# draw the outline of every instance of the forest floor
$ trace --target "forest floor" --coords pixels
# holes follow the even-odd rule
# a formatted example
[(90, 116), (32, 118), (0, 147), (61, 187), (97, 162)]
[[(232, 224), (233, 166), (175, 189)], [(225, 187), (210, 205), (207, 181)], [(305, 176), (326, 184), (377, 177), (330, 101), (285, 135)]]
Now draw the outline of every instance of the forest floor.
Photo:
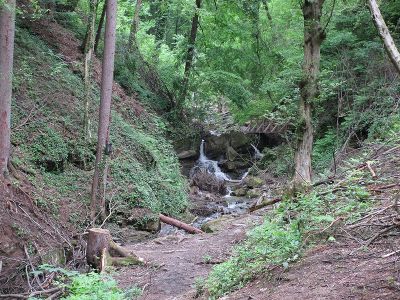
[[(370, 172), (365, 168), (363, 178), (360, 183), (368, 188), (373, 205), (369, 212), (352, 221), (348, 221), (343, 224), (336, 221), (323, 230), (335, 228), (332, 233), (336, 240), (329, 242), (324, 239), (318, 241), (303, 254), (301, 259), (285, 269), (281, 266), (269, 266), (270, 271), (260, 275), (245, 287), (226, 296), (222, 299), (376, 299), (400, 299), (400, 289), (399, 279), (400, 273), (399, 261), (400, 238), (398, 231), (399, 216), (397, 210), (396, 194), (398, 190), (400, 145), (384, 146), (373, 145), (369, 150), (371, 154), (368, 158), (374, 159), (374, 169), (378, 175), (374, 180), (370, 176)], [(130, 246), (129, 249), (145, 259), (147, 265), (122, 269), (116, 278), (124, 288), (135, 283), (143, 289), (142, 299), (208, 299), (208, 294), (199, 295), (202, 278), (206, 277), (214, 264), (222, 262), (228, 258), (236, 244), (244, 239), (247, 231), (257, 224), (261, 224), (267, 211), (273, 208), (267, 208), (228, 220), (220, 226), (221, 230), (213, 234), (168, 236)]]
[[(305, 253), (304, 258), (287, 270), (279, 266), (268, 276), (259, 278), (242, 289), (222, 298), (225, 299), (366, 299), (399, 299), (399, 288), (398, 284), (399, 268), (399, 259), (398, 255), (383, 256), (395, 250), (393, 242), (383, 241), (369, 248), (360, 249), (360, 244), (349, 238), (342, 238), (333, 243), (319, 245)], [(197, 284), (197, 279), (206, 277), (214, 264), (219, 263), (228, 258), (234, 245), (243, 239), (247, 230), (263, 220), (261, 216), (249, 214), (237, 218), (227, 224), (222, 231), (213, 234), (201, 235), (169, 236), (160, 238), (147, 242), (130, 246), (130, 250), (145, 259), (147, 265), (122, 269), (116, 278), (123, 287), (130, 287), (133, 283), (143, 289), (142, 300), (161, 299), (169, 300), (176, 299), (207, 299), (207, 295), (200, 296)]]
[(123, 287), (128, 288), (133, 284), (137, 285), (143, 289), (142, 299), (193, 299), (197, 292), (195, 286), (198, 279), (206, 277), (213, 265), (220, 263), (229, 258), (231, 251), (234, 246), (245, 238), (245, 234), (248, 229), (262, 222), (262, 217), (258, 215), (244, 215), (225, 221), (223, 230), (209, 234), (186, 235), (180, 234), (170, 235), (142, 243), (129, 246), (128, 249), (144, 259), (147, 264), (143, 266), (131, 267), (127, 267), (119, 271), (116, 278)]

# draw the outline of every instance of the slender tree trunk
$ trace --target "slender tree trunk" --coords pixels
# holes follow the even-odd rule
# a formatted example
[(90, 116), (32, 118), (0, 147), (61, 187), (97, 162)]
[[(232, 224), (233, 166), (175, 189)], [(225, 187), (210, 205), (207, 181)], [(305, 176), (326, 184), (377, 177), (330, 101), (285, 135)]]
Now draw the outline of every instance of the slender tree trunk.
[(181, 95), (178, 100), (178, 105), (179, 109), (182, 106), (187, 94), (188, 85), (189, 81), (190, 74), (193, 63), (194, 54), (195, 50), (195, 45), (197, 34), (199, 23), (199, 10), (201, 7), (201, 0), (196, 0), (196, 10), (192, 20), (191, 30), (188, 42), (188, 46), (185, 65), (183, 80), (182, 85), (182, 90)]
[(105, 2), (103, 6), (102, 13), (99, 22), (98, 28), (96, 34), (94, 48), (94, 52), (96, 55), (98, 47), (100, 41), (102, 30), (105, 17), (106, 14), (107, 0), (104, 0)]
[(389, 31), (387, 26), (382, 16), (378, 5), (376, 0), (368, 0), (368, 5), (375, 25), (384, 44), (385, 49), (389, 57), (397, 71), (400, 75), (400, 54)]
[[(98, 203), (103, 203), (103, 201), (97, 201), (99, 193), (99, 182), (100, 174), (104, 169), (105, 163), (103, 158), (103, 154), (109, 155), (111, 151), (111, 145), (109, 139), (109, 127), (111, 112), (111, 104), (113, 81), (114, 65), (116, 33), (117, 0), (108, 0), (106, 10), (105, 43), (102, 67), (101, 96), (100, 102), (99, 115), (98, 138), (96, 156), (94, 177), (93, 177), (91, 201), (91, 217), (93, 221), (96, 217), (97, 207)], [(104, 211), (103, 207), (100, 211)]]
[(324, 0), (305, 0), (302, 7), (304, 20), (304, 51), (303, 74), (303, 78), (300, 85), (301, 95), (299, 110), (300, 122), (298, 126), (298, 143), (295, 155), (295, 172), (293, 182), (295, 188), (311, 184), (312, 174), (311, 157), (312, 153), (313, 137), (312, 110), (312, 104), (319, 95), (318, 79), (320, 64), (320, 48), (325, 36), (324, 32), (321, 25), (321, 17)]
[(273, 27), (273, 20), (269, 10), (269, 8), (267, 0), (262, 0), (262, 4), (263, 3), (266, 14), (267, 17), (270, 23), (271, 27)]
[(91, 100), (92, 92), (91, 94), (92, 84), (91, 78), (92, 66), (92, 60), (94, 45), (94, 31), (96, 19), (97, 0), (89, 0), (89, 16), (87, 32), (87, 36), (86, 43), (84, 47), (85, 56), (84, 69), (85, 100), (84, 123), (84, 135), (86, 140), (91, 140), (90, 117), (90, 108)]
[(136, 39), (136, 35), (139, 27), (140, 17), (140, 12), (141, 8), (142, 0), (137, 0), (135, 8), (135, 11), (134, 16), (132, 20), (130, 32), (129, 41), (128, 51), (131, 52), (132, 52), (135, 47), (137, 46)]
[(10, 130), (11, 110), (12, 86), (13, 54), (14, 50), (15, 20), (15, 0), (6, 0), (4, 6), (0, 8), (0, 178), (8, 175), (8, 169), (7, 167), (10, 155), (10, 149), (11, 145), (10, 140), (11, 128)]
[(262, 82), (263, 78), (259, 75), (262, 74), (261, 49), (260, 45), (262, 40), (261, 41), (261, 36), (259, 18), (260, 0), (253, 0), (251, 1), (247, 1), (243, 2), (243, 6), (246, 13), (251, 22), (252, 26), (252, 31), (251, 33), (252, 37), (251, 42), (252, 40), (252, 46), (255, 57), (250, 76), (254, 89), (258, 90)]

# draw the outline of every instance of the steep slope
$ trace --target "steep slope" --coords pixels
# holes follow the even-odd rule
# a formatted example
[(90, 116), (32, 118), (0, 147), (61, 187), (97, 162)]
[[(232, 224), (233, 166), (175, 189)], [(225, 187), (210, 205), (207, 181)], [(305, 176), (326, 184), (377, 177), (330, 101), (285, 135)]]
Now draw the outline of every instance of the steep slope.
[[(85, 257), (74, 252), (70, 240), (88, 224), (89, 196), (95, 150), (95, 138), (89, 142), (83, 140), (83, 101), (82, 56), (79, 49), (80, 41), (53, 20), (42, 19), (18, 22), (16, 35), (14, 77), (14, 97), (12, 105), (12, 173), (15, 179), (1, 188), (4, 209), (0, 211), (1, 231), (3, 237), (0, 241), (0, 259), (3, 263), (0, 284), (2, 292), (24, 289), (26, 282), (24, 269), (32, 271), (28, 261), (32, 260), (34, 265), (44, 263), (64, 264), (66, 256), (74, 261)], [(122, 223), (140, 207), (141, 213), (135, 224), (145, 223), (160, 211), (173, 216), (182, 213), (187, 208), (186, 181), (180, 173), (178, 160), (166, 135), (167, 124), (153, 112), (143, 107), (135, 97), (127, 96), (116, 82), (113, 88), (113, 103), (111, 129), (110, 133), (114, 151), (111, 157), (108, 184), (105, 188), (106, 198), (112, 211), (110, 221)], [(95, 84), (91, 110), (92, 132), (95, 137), (98, 116), (99, 88)], [(64, 243), (67, 249), (60, 259), (54, 261), (44, 258), (49, 252), (63, 250)], [(94, 80), (99, 84), (100, 72), (100, 61), (94, 60)], [(18, 275), (21, 280), (17, 282), (11, 279), (10, 274)], [(25, 250), (29, 249), (29, 260)]]

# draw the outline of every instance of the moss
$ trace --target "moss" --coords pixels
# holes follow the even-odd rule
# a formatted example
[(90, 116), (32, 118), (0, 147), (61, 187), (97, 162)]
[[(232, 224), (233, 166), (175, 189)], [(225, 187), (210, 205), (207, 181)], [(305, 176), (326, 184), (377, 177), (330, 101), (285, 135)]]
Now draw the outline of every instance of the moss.
[[(27, 30), (18, 28), (16, 36), (14, 92), (19, 101), (13, 101), (13, 113), (12, 126), (19, 129), (12, 132), (12, 141), (15, 146), (13, 158), (17, 160), (19, 167), (32, 170), (31, 182), (36, 186), (35, 197), (42, 207), (55, 212), (62, 205), (88, 203), (95, 150), (95, 141), (87, 142), (83, 139), (83, 85), (82, 78), (69, 69), (60, 56), (52, 50), (38, 37), (30, 34)], [(133, 106), (115, 98), (114, 103), (118, 103), (118, 109), (112, 111), (112, 119), (110, 133), (114, 151), (111, 157), (106, 199), (112, 199), (122, 211), (136, 206), (148, 208), (156, 213), (162, 212), (172, 215), (178, 215), (187, 208), (186, 181), (180, 173), (179, 163), (172, 146), (166, 137), (168, 127), (165, 121), (152, 112), (146, 112), (137, 117)], [(91, 119), (94, 126), (91, 132), (96, 133), (99, 90), (96, 85), (93, 89), (93, 101)]]

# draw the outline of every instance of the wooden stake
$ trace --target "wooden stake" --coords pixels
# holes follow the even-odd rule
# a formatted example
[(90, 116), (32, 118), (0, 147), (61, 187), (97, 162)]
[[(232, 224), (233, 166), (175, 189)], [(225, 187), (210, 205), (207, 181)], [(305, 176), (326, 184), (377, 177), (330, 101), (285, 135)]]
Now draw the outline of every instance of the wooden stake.
[(366, 165), (371, 174), (373, 179), (376, 179), (377, 177), (376, 173), (374, 171), (371, 166), (371, 163), (369, 162), (367, 162)]

